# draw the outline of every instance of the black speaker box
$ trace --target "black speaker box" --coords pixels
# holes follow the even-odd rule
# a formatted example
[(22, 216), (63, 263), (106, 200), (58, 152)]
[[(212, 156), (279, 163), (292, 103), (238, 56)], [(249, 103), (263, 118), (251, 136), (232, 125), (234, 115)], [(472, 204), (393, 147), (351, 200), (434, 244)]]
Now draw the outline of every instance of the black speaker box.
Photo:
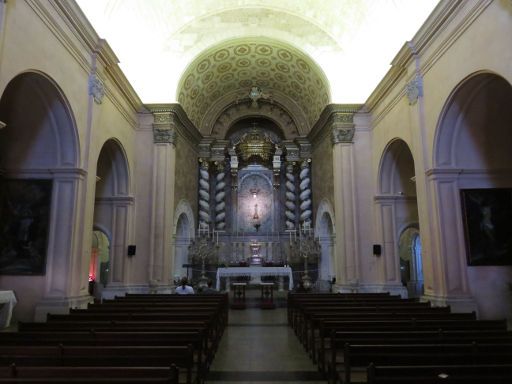
[(380, 256), (382, 251), (381, 246), (380, 244), (374, 244), (373, 247), (373, 254), (377, 256)]
[(136, 245), (128, 245), (127, 255), (130, 256), (134, 256), (136, 253)]

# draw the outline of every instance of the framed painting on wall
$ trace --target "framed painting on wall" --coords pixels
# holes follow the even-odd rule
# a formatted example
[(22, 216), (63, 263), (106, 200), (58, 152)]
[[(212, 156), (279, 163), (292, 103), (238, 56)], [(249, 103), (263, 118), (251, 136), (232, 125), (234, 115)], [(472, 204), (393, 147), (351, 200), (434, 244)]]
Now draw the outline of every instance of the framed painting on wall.
[(45, 270), (52, 188), (52, 180), (16, 179), (6, 179), (0, 178), (0, 274), (7, 275), (43, 275)]
[(512, 265), (512, 189), (503, 188), (495, 189), (465, 189), (461, 190), (462, 211), (464, 223), (466, 246), (468, 265), (473, 266), (506, 265)]

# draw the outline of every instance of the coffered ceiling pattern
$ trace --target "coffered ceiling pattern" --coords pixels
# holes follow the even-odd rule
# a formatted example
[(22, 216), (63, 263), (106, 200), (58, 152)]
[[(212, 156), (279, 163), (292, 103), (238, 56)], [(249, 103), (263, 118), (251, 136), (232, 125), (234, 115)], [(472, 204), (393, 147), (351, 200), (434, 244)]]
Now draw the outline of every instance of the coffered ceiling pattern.
[[(285, 105), (293, 103), (300, 107), (308, 121), (308, 125), (313, 125), (323, 109), (330, 101), (329, 86), (327, 80), (319, 67), (308, 57), (292, 47), (269, 40), (253, 39), (245, 41), (234, 41), (212, 49), (195, 60), (183, 75), (178, 88), (178, 101), (183, 107), (190, 119), (197, 127), (201, 127), (202, 118), (216, 102), (225, 94), (239, 90), (233, 94), (240, 98), (247, 97), (252, 87), (259, 87), (263, 93), (263, 97), (267, 100), (273, 100)], [(229, 104), (235, 100), (228, 100)]]

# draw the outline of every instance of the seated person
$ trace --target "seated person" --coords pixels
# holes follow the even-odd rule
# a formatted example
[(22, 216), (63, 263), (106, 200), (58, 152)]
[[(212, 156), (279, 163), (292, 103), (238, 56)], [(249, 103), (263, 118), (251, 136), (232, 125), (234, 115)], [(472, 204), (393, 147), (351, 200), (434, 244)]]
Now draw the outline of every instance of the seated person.
[(213, 283), (213, 282), (210, 278), (207, 283), (207, 287), (203, 288), (200, 293), (205, 294), (215, 294), (219, 293), (217, 290), (212, 287)]
[(176, 294), (185, 295), (189, 294), (193, 294), (195, 293), (193, 287), (189, 286), (188, 283), (188, 278), (186, 277), (184, 277), (181, 279), (180, 286), (176, 287), (175, 292)]

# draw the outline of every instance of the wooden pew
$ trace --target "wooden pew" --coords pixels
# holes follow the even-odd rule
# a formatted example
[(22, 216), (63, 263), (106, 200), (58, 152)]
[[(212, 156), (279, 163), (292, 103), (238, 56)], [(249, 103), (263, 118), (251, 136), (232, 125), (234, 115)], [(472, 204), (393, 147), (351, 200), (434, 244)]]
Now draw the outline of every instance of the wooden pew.
[[(371, 362), (378, 366), (439, 365), (443, 364), (454, 365), (497, 364), (512, 364), (512, 344), (427, 344), (357, 345), (351, 345), (347, 343), (344, 348), (344, 356), (343, 368), (344, 384), (352, 383), (352, 371), (356, 368), (367, 368)], [(337, 375), (332, 378), (337, 379)]]
[(490, 365), (440, 365), (418, 366), (375, 366), (372, 362), (367, 369), (367, 384), (407, 384), (411, 383), (424, 384), (462, 383), (467, 384), (508, 384), (512, 382), (512, 364), (504, 365), (488, 364)]
[(0, 346), (0, 364), (7, 366), (14, 364), (18, 367), (23, 366), (68, 366), (95, 367), (99, 366), (138, 367), (170, 367), (172, 363), (184, 370), (187, 384), (192, 384), (193, 376), (193, 353), (192, 346), (152, 346), (148, 347), (142, 346), (64, 346)]
[(89, 383), (93, 384), (122, 383), (139, 383), (143, 384), (156, 383), (179, 384), (179, 373), (178, 368), (174, 364), (169, 367), (106, 367), (102, 366), (94, 367), (76, 367), (54, 366), (39, 367), (29, 366), (17, 366), (13, 363), (11, 366), (0, 368), (0, 383), (8, 382), (11, 383), (57, 383), (61, 382), (74, 383)]
[(470, 344), (474, 342), (486, 344), (512, 344), (512, 332), (508, 331), (464, 330), (458, 330), (444, 331), (440, 330), (424, 331), (374, 331), (346, 332), (333, 330), (330, 339), (330, 349), (325, 351), (323, 355), (319, 353), (319, 365), (327, 360), (329, 354), (329, 365), (323, 367), (329, 374), (332, 379), (332, 374), (343, 364), (343, 350), (346, 344), (355, 345), (363, 345), (367, 344), (371, 345), (410, 344)]
[(0, 339), (0, 346), (56, 346), (60, 345), (67, 346), (179, 346), (192, 346), (194, 357), (194, 362), (201, 377), (205, 376), (212, 360), (214, 352), (208, 344), (205, 334), (205, 330), (200, 329), (195, 331), (153, 332), (76, 332), (20, 332), (4, 333)]
[(386, 312), (364, 313), (354, 312), (350, 313), (340, 312), (312, 314), (305, 325), (303, 337), (306, 339), (306, 348), (310, 353), (315, 362), (317, 349), (324, 350), (325, 343), (331, 334), (332, 328), (325, 324), (331, 321), (345, 321), (363, 319), (370, 321), (377, 320), (394, 320), (423, 321), (427, 320), (436, 321), (467, 321), (476, 320), (476, 313), (447, 313), (434, 311), (424, 312), (410, 312)]

